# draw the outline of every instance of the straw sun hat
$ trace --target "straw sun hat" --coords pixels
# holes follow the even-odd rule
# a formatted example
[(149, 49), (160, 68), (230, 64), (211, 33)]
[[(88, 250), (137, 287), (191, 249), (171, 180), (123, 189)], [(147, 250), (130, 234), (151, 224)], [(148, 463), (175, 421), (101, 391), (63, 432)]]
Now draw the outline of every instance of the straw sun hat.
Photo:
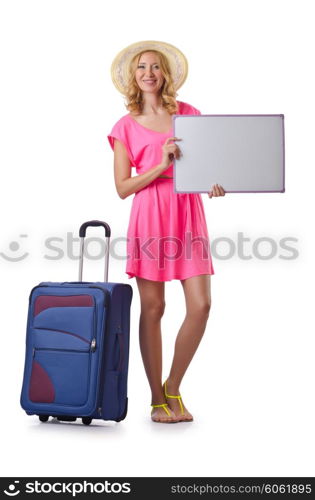
[(188, 63), (186, 58), (182, 52), (179, 49), (172, 45), (161, 41), (140, 41), (128, 46), (118, 53), (111, 65), (111, 74), (113, 82), (117, 89), (123, 94), (125, 94), (128, 80), (130, 62), (135, 55), (145, 51), (156, 50), (162, 52), (167, 58), (169, 63), (174, 84), (176, 90), (182, 86), (186, 79), (188, 71)]

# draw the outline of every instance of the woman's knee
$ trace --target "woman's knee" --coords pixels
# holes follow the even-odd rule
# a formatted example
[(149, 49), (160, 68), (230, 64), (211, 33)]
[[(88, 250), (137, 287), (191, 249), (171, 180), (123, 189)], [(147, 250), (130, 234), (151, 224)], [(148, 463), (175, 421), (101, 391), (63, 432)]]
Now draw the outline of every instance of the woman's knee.
[(189, 315), (196, 318), (203, 318), (205, 319), (209, 317), (211, 306), (211, 300), (209, 299), (203, 299), (205, 300), (201, 300), (188, 308), (187, 313)]
[(145, 303), (141, 302), (141, 314), (145, 314), (145, 315), (150, 317), (150, 319), (155, 320), (160, 320), (162, 317), (164, 313), (165, 309), (165, 301), (163, 300), (158, 300), (153, 301), (146, 301)]

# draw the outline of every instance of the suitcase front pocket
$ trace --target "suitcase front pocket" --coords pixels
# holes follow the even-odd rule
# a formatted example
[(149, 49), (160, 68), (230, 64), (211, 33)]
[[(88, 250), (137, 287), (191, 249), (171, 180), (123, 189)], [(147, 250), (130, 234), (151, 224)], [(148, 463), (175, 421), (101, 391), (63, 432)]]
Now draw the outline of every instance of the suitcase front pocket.
[[(94, 333), (94, 307), (50, 307), (43, 310), (36, 314), (33, 319), (33, 328), (37, 330), (57, 331), (68, 334), (86, 341), (89, 342), (93, 339)], [(59, 348), (59, 345), (54, 346)]]
[(90, 360), (91, 354), (90, 350), (75, 350), (40, 348), (35, 348), (34, 351), (29, 390), (29, 399), (35, 403), (49, 403), (73, 406), (82, 406), (87, 402), (90, 377)]
[(38, 404), (44, 403), (56, 406), (56, 414), (58, 410), (58, 405), (63, 406), (80, 407), (86, 405), (89, 397), (92, 364), (92, 359), (96, 346), (96, 332), (95, 301), (93, 296), (85, 294), (64, 296), (52, 295), (40, 295), (34, 301), (32, 313), (32, 322), (30, 326), (30, 337), (33, 350), (33, 355), (29, 383), (28, 395), (31, 402)]

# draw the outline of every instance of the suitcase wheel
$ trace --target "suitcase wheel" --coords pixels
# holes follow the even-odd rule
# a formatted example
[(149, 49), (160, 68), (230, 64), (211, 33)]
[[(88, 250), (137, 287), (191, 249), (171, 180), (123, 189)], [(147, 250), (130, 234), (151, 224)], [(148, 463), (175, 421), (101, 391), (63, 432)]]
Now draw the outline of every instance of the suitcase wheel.
[(88, 417), (82, 417), (82, 423), (85, 425), (90, 425), (92, 421), (92, 418)]
[(42, 422), (47, 422), (49, 419), (49, 415), (39, 415), (39, 420)]

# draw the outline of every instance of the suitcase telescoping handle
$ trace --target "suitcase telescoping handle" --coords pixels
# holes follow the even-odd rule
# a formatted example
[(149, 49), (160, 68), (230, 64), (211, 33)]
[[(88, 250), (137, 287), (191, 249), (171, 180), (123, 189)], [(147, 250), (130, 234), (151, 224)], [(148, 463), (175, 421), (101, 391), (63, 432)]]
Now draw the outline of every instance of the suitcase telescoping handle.
[(82, 281), (83, 269), (84, 247), (84, 241), (86, 234), (86, 229), (91, 226), (102, 226), (105, 230), (105, 264), (104, 281), (107, 282), (108, 280), (108, 272), (109, 254), (109, 250), (111, 230), (109, 225), (105, 222), (96, 220), (92, 220), (82, 224), (79, 231), (80, 241), (80, 249), (79, 272), (79, 281)]

